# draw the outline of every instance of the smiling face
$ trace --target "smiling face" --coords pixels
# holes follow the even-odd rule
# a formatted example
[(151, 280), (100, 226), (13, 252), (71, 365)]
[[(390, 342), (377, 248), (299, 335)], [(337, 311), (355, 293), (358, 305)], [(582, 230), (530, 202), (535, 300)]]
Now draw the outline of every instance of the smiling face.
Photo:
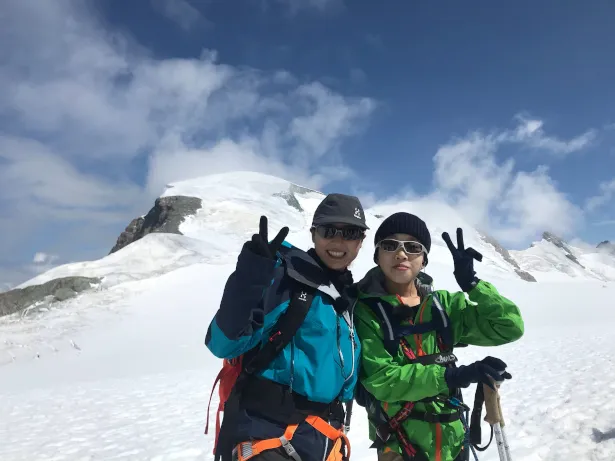
[[(364, 236), (363, 232), (357, 228), (349, 226), (346, 224), (330, 224), (317, 229), (312, 229), (312, 238), (315, 250), (317, 254), (324, 264), (331, 269), (336, 270), (345, 270), (356, 258), (361, 247)], [(339, 232), (333, 237), (328, 238), (328, 235), (332, 233), (332, 228), (339, 229), (346, 229), (345, 232), (347, 239), (342, 238)]]
[[(386, 277), (393, 282), (397, 284), (407, 284), (413, 281), (421, 270), (423, 266), (424, 254), (409, 254), (404, 251), (403, 247), (399, 247), (396, 251), (385, 251), (381, 248), (378, 248), (378, 264)], [(394, 234), (386, 238), (402, 241), (413, 241), (418, 242), (416, 238), (407, 234)]]

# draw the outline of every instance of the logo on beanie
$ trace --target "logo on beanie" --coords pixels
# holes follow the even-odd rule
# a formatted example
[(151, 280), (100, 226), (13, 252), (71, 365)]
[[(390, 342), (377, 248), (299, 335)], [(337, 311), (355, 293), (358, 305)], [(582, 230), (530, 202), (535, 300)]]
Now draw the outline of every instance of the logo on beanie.
[(362, 218), (360, 209), (357, 206), (354, 211), (354, 217), (361, 220)]

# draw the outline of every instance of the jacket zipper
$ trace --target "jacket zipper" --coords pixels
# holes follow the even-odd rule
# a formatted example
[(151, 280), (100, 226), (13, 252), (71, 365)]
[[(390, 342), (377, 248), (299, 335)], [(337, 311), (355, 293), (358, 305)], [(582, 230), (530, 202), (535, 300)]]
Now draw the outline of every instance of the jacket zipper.
[(290, 378), (290, 382), (289, 384), (291, 394), (293, 390), (294, 372), (294, 357), (295, 353), (294, 340), (294, 336), (291, 340), (291, 357)]

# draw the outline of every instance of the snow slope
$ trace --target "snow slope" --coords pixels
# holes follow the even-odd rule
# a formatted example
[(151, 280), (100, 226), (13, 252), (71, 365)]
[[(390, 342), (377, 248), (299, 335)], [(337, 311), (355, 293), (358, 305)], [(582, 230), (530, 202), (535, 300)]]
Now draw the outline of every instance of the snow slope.
[(534, 242), (530, 248), (519, 251), (509, 251), (523, 269), (531, 273), (538, 281), (564, 281), (573, 279), (584, 280), (615, 281), (615, 255), (600, 250), (596, 248), (581, 248), (562, 241), (556, 245), (552, 240), (561, 241), (556, 236), (548, 236), (538, 242)]
[[(226, 278), (232, 272), (241, 243), (255, 230), (261, 213), (271, 214), (271, 235), (286, 223), (293, 231), (288, 240), (307, 249), (309, 217), (322, 196), (310, 190), (294, 193), (300, 208), (289, 206), (285, 198), (272, 195), (290, 190), (290, 184), (259, 175), (240, 174), (175, 184), (168, 192), (209, 198), (200, 212), (181, 226), (184, 236), (150, 235), (101, 260), (55, 270), (106, 277), (104, 287), (55, 306), (48, 312), (0, 318), (0, 460), (211, 460), (212, 438), (203, 434), (208, 395), (220, 364), (203, 345), (206, 328), (216, 310)], [(516, 461), (577, 460), (615, 460), (615, 440), (596, 442), (591, 437), (593, 428), (606, 432), (615, 428), (615, 405), (611, 396), (615, 390), (615, 345), (609, 339), (615, 326), (615, 312), (608, 303), (615, 295), (615, 285), (598, 281), (529, 283), (521, 280), (482, 245), (474, 231), (468, 228), (466, 240), (485, 253), (485, 263), (477, 264), (478, 274), (496, 284), (500, 291), (518, 303), (526, 321), (526, 334), (518, 342), (497, 348), (472, 347), (458, 351), (463, 364), (492, 354), (506, 360), (514, 379), (502, 387), (502, 402), (507, 420), (507, 432)], [(440, 288), (457, 290), (449, 254), (437, 235), (440, 227), (453, 235), (460, 219), (450, 213), (425, 217), (428, 223), (433, 222), (434, 247), (428, 268)], [(356, 408), (350, 433), (354, 461), (373, 460), (376, 454), (368, 448), (366, 417), (361, 408)], [(372, 266), (373, 246), (369, 237), (352, 271), (358, 279)], [(368, 224), (374, 231), (380, 219), (374, 215), (389, 212), (383, 208), (368, 212)], [(497, 450), (493, 444), (479, 459), (498, 460)], [(463, 393), (471, 403), (474, 391), (473, 387)]]

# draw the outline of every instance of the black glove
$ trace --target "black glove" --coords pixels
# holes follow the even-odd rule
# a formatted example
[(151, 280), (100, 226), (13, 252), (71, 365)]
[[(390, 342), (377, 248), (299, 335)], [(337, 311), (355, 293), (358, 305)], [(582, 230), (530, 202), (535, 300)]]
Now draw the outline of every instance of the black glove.
[(473, 383), (483, 383), (495, 390), (492, 381), (502, 381), (505, 379), (511, 379), (512, 375), (506, 371), (506, 363), (497, 358), (488, 356), (482, 360), (466, 366), (460, 366), (456, 368), (447, 368), (445, 372), (445, 380), (450, 389), (459, 388), (466, 388)]
[(252, 236), (252, 239), (244, 244), (244, 248), (247, 249), (253, 253), (260, 256), (271, 259), (276, 259), (276, 254), (289, 232), (289, 227), (283, 227), (272, 241), (268, 243), (268, 221), (266, 216), (261, 216), (259, 226), (259, 233)]
[(454, 263), (454, 274), (458, 284), (464, 292), (469, 292), (479, 281), (473, 268), (473, 260), (482, 261), (482, 254), (470, 247), (466, 249), (464, 247), (463, 232), (461, 228), (457, 228), (457, 249), (452, 243), (448, 232), (443, 232), (442, 237), (452, 254)]

